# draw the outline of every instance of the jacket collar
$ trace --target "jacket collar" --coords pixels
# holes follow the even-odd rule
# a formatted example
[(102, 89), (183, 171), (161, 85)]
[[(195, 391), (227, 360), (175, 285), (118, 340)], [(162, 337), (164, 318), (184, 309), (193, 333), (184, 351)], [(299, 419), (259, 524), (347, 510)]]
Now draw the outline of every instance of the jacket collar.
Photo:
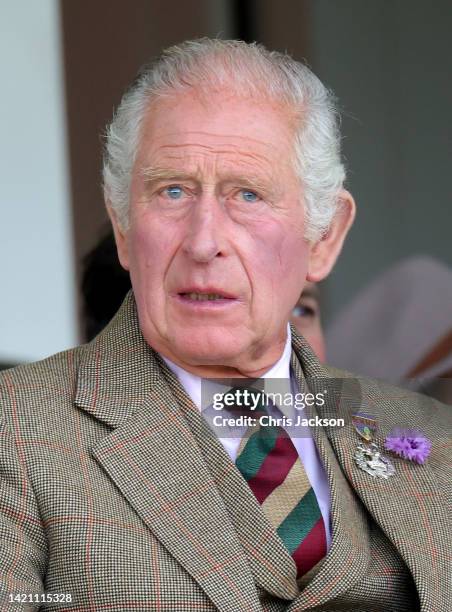
[(155, 362), (155, 352), (145, 341), (140, 330), (135, 301), (131, 290), (127, 295), (120, 309), (107, 327), (90, 343), (81, 347), (75, 401), (76, 405), (111, 427), (117, 427), (134, 414), (159, 380), (160, 374)]

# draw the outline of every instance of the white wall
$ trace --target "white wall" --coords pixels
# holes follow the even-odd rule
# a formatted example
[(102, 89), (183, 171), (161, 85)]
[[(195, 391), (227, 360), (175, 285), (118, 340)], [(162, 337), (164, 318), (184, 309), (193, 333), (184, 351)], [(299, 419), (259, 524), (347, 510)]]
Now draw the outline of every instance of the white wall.
[(77, 343), (76, 317), (69, 191), (64, 109), (64, 93), (58, 0), (0, 0), (0, 60), (1, 64), (0, 127), (0, 259), (2, 263), (0, 285), (0, 361), (13, 362), (36, 360)]

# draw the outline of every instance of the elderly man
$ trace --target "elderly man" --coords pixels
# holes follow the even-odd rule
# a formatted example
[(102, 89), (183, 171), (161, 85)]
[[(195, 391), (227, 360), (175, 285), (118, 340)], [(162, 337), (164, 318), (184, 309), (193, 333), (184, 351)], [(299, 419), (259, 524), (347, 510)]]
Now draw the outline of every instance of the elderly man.
[[(0, 525), (0, 575), (3, 611), (16, 609), (19, 600), (30, 609), (101, 610), (219, 610), (223, 612), (299, 610), (447, 610), (450, 604), (446, 534), (449, 475), (446, 470), (447, 409), (436, 402), (321, 366), (304, 340), (287, 324), (305, 281), (318, 282), (330, 272), (354, 217), (355, 204), (345, 189), (334, 106), (329, 92), (306, 67), (287, 56), (237, 41), (199, 40), (168, 49), (126, 93), (108, 131), (104, 170), (105, 195), (122, 266), (130, 271), (133, 288), (113, 321), (92, 343), (6, 373), (2, 377)], [(291, 408), (276, 401), (241, 413), (248, 421), (232, 436), (212, 429), (202, 408), (202, 385), (212, 379), (283, 381), (303, 400), (303, 435), (290, 426)], [(396, 426), (421, 428), (425, 437), (420, 464), (393, 454), (389, 463), (383, 447), (385, 436)], [(416, 436), (400, 438), (412, 453), (418, 452)], [(240, 385), (233, 391), (238, 405), (246, 390)], [(252, 400), (266, 396), (252, 388)], [(372, 415), (350, 416), (361, 408)]]

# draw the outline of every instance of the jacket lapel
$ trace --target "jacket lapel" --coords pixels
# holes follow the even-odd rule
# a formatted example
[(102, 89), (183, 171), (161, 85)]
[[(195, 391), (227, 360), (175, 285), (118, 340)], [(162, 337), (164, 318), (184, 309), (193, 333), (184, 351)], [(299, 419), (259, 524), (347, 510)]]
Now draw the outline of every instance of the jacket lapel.
[(162, 368), (178, 404), (182, 410), (203, 455), (205, 463), (209, 469), (221, 497), (224, 502), (238, 537), (247, 554), (248, 561), (255, 581), (264, 591), (282, 599), (291, 600), (297, 595), (296, 568), (292, 558), (266, 517), (248, 485), (218, 439), (209, 427), (205, 419), (187, 395), (175, 376), (162, 360)]
[(79, 370), (77, 405), (114, 430), (92, 446), (91, 453), (156, 537), (198, 583), (218, 609), (225, 612), (234, 612), (238, 609), (256, 611), (261, 610), (254, 581), (244, 553), (222, 499), (206, 466), (199, 448), (175, 400), (161, 376), (153, 351), (146, 344), (139, 331), (133, 298), (129, 295), (117, 316), (106, 330), (85, 348)]
[[(380, 429), (376, 439), (379, 448), (383, 449), (384, 436), (395, 426), (418, 427), (439, 446), (445, 423), (436, 422), (432, 414), (418, 423), (411, 421), (417, 413), (423, 415), (423, 407), (414, 405), (417, 401), (424, 406), (429, 400), (420, 396), (407, 397), (404, 391), (364, 379), (357, 379), (350, 374), (320, 365), (302, 338), (293, 329), (293, 346), (299, 360), (303, 365), (309, 386), (316, 385), (318, 390), (328, 389), (328, 398), (325, 406), (317, 411), (328, 416), (345, 418), (345, 427), (331, 428), (328, 434), (329, 442), (342, 469), (354, 492), (358, 495), (368, 511), (396, 548), (409, 569), (417, 586), (422, 611), (441, 609), (445, 602), (452, 600), (451, 586), (441, 578), (447, 575), (447, 544), (444, 532), (449, 524), (446, 502), (441, 499), (442, 491), (428, 461), (424, 466), (390, 456), (397, 472), (387, 480), (372, 477), (358, 468), (354, 462), (354, 455), (359, 439), (351, 422), (351, 414), (358, 410), (368, 411), (377, 417)], [(330, 480), (333, 509), (338, 497), (335, 479)], [(316, 428), (319, 450), (322, 454), (321, 428)], [(329, 473), (327, 457), (322, 455)], [(360, 534), (353, 528), (358, 539)]]
[[(342, 435), (332, 436), (331, 443), (349, 481), (377, 523), (394, 545), (409, 569), (416, 584), (422, 611), (441, 609), (441, 601), (452, 601), (450, 586), (443, 579), (449, 570), (446, 564), (448, 556), (444, 534), (447, 530), (446, 525), (450, 524), (442, 494), (436, 478), (428, 464), (420, 465), (398, 458), (391, 454), (390, 458), (396, 470), (394, 475), (387, 480), (374, 478), (356, 467), (352, 458), (357, 445), (357, 437), (350, 424)], [(393, 427), (401, 424), (395, 409), (393, 414), (382, 414), (380, 410), (378, 416), (386, 434)], [(380, 449), (384, 450), (384, 433), (378, 433), (375, 439)], [(363, 393), (364, 412), (368, 405)]]
[[(320, 426), (311, 430), (321, 459), (327, 474), (331, 496), (332, 542), (329, 552), (315, 575), (302, 591), (289, 610), (304, 610), (319, 606), (341, 595), (355, 585), (367, 571), (369, 560), (369, 547), (367, 521), (365, 514), (343, 474), (326, 435)], [(292, 353), (291, 365), (300, 389), (306, 391), (306, 381), (296, 353)], [(323, 387), (313, 390), (311, 378), (307, 382), (310, 392), (324, 391)], [(307, 406), (304, 411), (306, 417), (313, 417), (315, 412)]]

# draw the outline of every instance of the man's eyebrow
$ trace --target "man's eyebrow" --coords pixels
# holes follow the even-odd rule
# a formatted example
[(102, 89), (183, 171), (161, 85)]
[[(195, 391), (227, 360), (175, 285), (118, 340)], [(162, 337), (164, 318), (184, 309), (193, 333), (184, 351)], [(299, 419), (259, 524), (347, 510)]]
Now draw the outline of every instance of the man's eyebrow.
[(141, 169), (141, 173), (146, 183), (153, 183), (158, 181), (167, 180), (182, 180), (193, 179), (192, 175), (188, 173), (183, 171), (170, 168), (160, 167), (146, 167)]
[[(163, 167), (155, 167), (151, 166), (142, 168), (141, 173), (146, 183), (154, 183), (159, 181), (172, 180), (199, 180), (197, 176), (191, 173), (178, 169)], [(261, 177), (252, 174), (248, 175), (241, 173), (226, 172), (219, 177), (221, 182), (227, 182), (239, 184), (240, 186), (249, 188), (261, 192), (268, 192), (272, 190), (273, 182), (271, 176), (266, 180)]]
[(315, 283), (314, 285), (304, 288), (300, 296), (300, 300), (302, 297), (306, 298), (310, 298), (314, 299), (317, 301), (321, 300), (320, 299), (320, 291), (317, 285)]
[(243, 187), (247, 187), (260, 192), (267, 192), (271, 190), (273, 182), (270, 176), (267, 180), (259, 176), (250, 174), (251, 175), (238, 174), (232, 173), (228, 173), (222, 176), (222, 181), (225, 182), (235, 183)]

